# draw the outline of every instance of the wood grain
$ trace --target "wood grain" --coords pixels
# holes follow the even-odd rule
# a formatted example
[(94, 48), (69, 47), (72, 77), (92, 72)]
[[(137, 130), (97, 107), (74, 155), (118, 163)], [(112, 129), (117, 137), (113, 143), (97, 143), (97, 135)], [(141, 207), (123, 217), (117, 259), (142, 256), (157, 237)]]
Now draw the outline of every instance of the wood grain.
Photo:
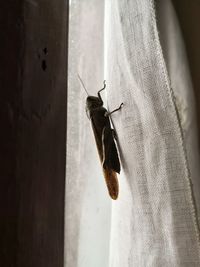
[(0, 136), (0, 247), (0, 266), (5, 267), (13, 266), (26, 267), (63, 267), (64, 241), (64, 199), (65, 177), (66, 133), (67, 91), (67, 57), (68, 1), (60, 0), (46, 0), (42, 1), (30, 0), (16, 1), (9, 0), (1, 2), (0, 15), (1, 38), (0, 51), (0, 93), (0, 123), (1, 127)]

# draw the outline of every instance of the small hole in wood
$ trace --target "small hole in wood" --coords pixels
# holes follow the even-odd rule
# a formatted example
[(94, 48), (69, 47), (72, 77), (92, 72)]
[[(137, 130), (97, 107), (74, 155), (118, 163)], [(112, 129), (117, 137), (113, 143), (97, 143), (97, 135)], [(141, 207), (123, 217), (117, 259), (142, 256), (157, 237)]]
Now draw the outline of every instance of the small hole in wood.
[(46, 71), (47, 67), (46, 60), (42, 60), (42, 67), (43, 71)]
[(48, 51), (46, 47), (43, 49), (44, 54), (47, 55), (48, 53)]

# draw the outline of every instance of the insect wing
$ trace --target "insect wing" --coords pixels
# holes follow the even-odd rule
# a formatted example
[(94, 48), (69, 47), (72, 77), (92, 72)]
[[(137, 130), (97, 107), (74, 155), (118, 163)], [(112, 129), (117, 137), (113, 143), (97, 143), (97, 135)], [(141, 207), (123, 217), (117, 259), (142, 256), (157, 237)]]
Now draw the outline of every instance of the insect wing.
[(106, 183), (110, 197), (114, 200), (116, 200), (118, 197), (119, 189), (118, 180), (116, 172), (112, 170), (109, 168), (105, 167), (104, 169), (103, 167), (103, 171)]
[(105, 127), (104, 128), (102, 134), (103, 155), (103, 161), (102, 163), (104, 175), (109, 193), (109, 194), (113, 200), (117, 199), (119, 191), (118, 179), (117, 176), (116, 172), (120, 173), (120, 164), (119, 160), (116, 146), (114, 141), (113, 132), (115, 130), (111, 130), (110, 123)]
[(102, 137), (103, 153), (103, 168), (105, 169), (106, 167), (109, 168), (118, 173), (120, 173), (120, 164), (117, 150), (116, 145), (114, 139), (114, 131), (110, 126), (110, 122), (109, 125), (105, 126), (102, 133)]
[[(116, 147), (113, 136), (113, 131), (111, 128), (109, 118), (104, 116), (105, 110), (106, 109), (102, 108), (97, 112), (91, 116), (91, 121), (94, 134), (97, 147), (99, 155), (103, 170), (103, 172), (108, 190), (110, 195), (113, 200), (117, 199), (119, 190), (118, 181), (116, 172), (120, 173), (120, 165)], [(103, 116), (102, 114), (103, 111)]]

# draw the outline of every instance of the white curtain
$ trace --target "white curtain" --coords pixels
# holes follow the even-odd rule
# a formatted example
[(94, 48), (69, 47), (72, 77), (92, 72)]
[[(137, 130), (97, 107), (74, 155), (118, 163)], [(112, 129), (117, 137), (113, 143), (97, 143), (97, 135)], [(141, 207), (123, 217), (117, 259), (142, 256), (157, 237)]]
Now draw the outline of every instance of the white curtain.
[[(193, 91), (184, 46), (176, 16), (170, 0), (161, 1), (143, 0), (72, 0), (70, 13), (69, 60), (69, 81), (67, 139), (67, 159), (65, 229), (65, 267), (143, 267), (200, 266), (199, 250), (200, 252), (198, 218), (200, 207), (200, 183), (199, 156)], [(110, 111), (114, 109), (123, 101), (124, 105), (121, 111), (112, 115), (112, 122), (118, 137), (118, 147), (122, 168), (119, 178), (119, 198), (115, 201), (109, 199), (103, 176), (90, 123), (85, 113), (85, 100), (87, 96), (77, 78), (77, 72), (81, 76), (90, 95), (95, 95), (102, 86), (103, 79), (107, 80), (107, 88), (104, 101)]]

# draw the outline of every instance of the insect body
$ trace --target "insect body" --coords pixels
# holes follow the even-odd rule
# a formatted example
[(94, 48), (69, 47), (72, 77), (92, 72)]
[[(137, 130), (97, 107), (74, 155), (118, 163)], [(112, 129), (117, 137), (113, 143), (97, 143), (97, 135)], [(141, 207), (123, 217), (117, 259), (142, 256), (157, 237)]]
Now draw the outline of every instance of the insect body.
[(117, 111), (121, 109), (123, 103), (116, 109), (109, 113), (103, 106), (103, 101), (101, 97), (100, 92), (106, 88), (105, 80), (104, 82), (104, 87), (98, 91), (98, 97), (94, 96), (88, 96), (86, 102), (86, 111), (90, 118), (93, 130), (98, 151), (103, 170), (104, 175), (109, 194), (112, 199), (116, 200), (118, 196), (119, 190), (117, 175), (117, 173), (120, 173), (120, 164), (118, 155), (117, 150), (114, 139), (116, 136), (114, 129), (111, 129), (111, 126), (109, 117), (112, 113)]

